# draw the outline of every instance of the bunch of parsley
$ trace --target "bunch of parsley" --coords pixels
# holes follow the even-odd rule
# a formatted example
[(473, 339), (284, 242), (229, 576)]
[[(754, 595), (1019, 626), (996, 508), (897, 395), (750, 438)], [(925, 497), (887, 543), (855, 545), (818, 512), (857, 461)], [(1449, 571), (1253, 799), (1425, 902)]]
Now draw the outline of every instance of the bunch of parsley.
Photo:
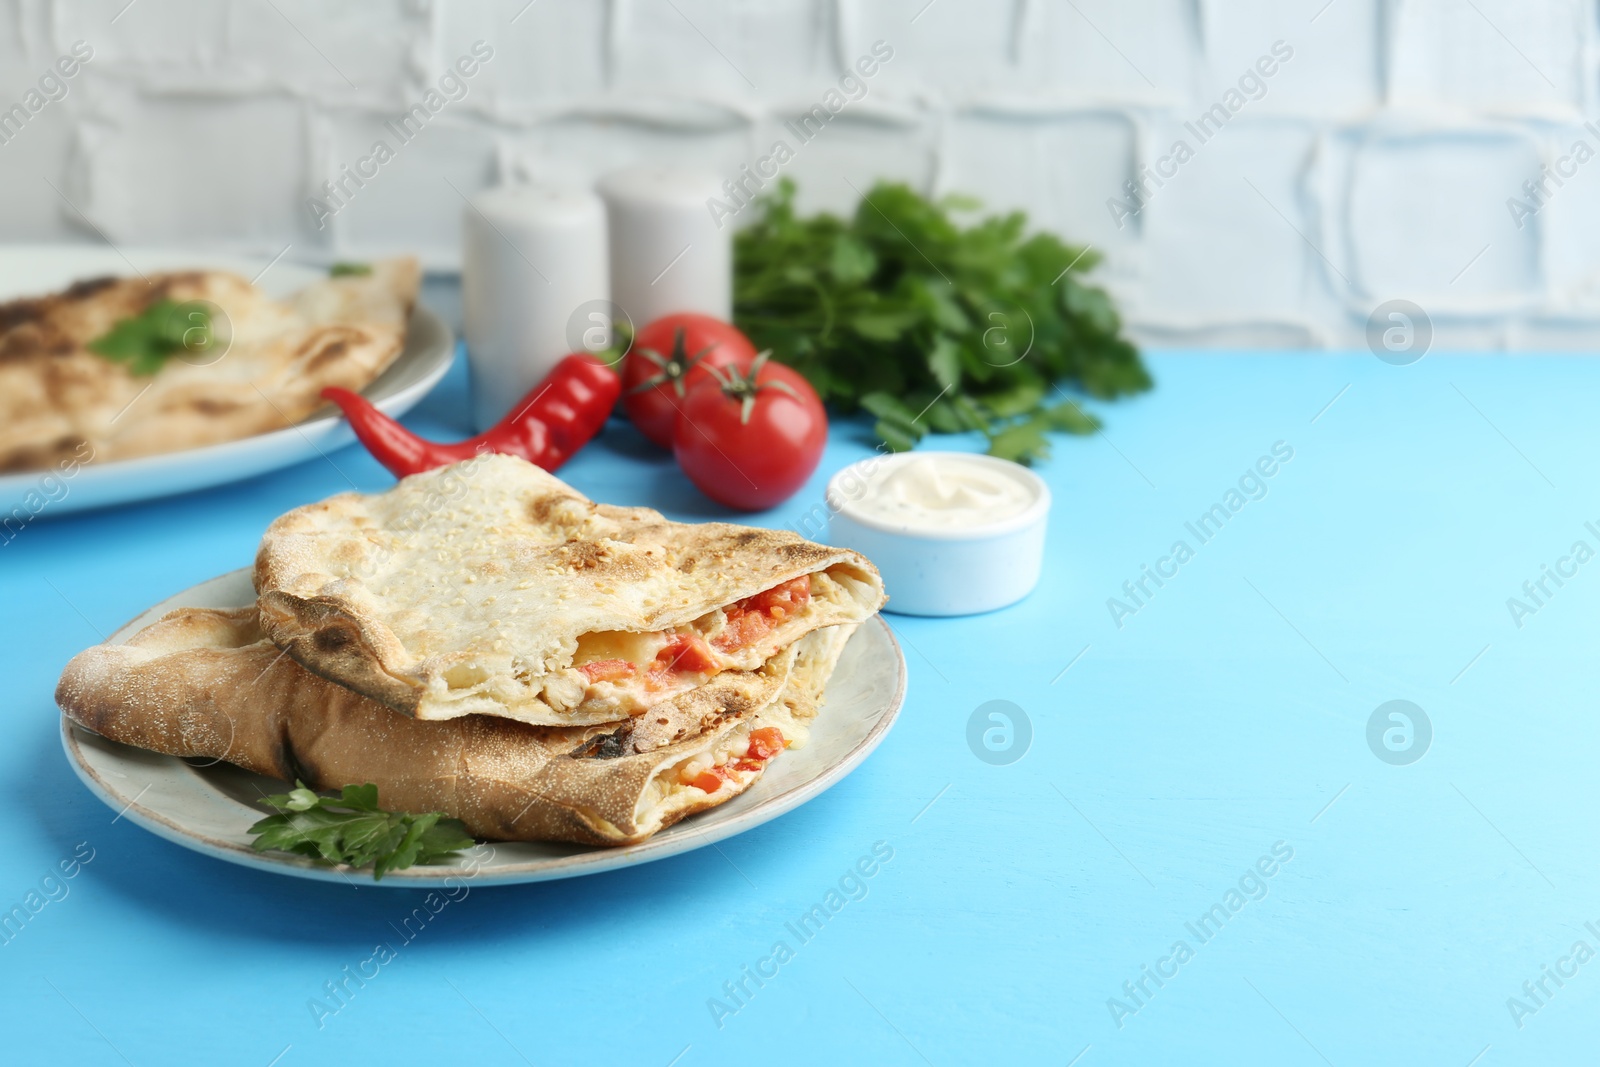
[(1100, 423), (1078, 405), (1073, 392), (1106, 400), (1148, 389), (1153, 383), (1134, 345), (1121, 336), (1121, 321), (1106, 292), (1079, 279), (1100, 258), (1044, 232), (1027, 236), (1022, 212), (986, 218), (963, 228), (951, 213), (977, 210), (977, 202), (957, 196), (931, 201), (902, 184), (879, 183), (870, 190), (849, 221), (827, 214), (797, 218), (793, 183), (786, 179), (757, 203), (758, 219), (735, 236), (734, 318), (755, 344), (802, 372), (831, 406), (847, 413), (862, 407), (877, 417), (875, 432), (894, 451), (909, 449), (927, 432), (983, 431), (991, 454), (1028, 463), (1049, 456), (1048, 430), (1091, 434)]

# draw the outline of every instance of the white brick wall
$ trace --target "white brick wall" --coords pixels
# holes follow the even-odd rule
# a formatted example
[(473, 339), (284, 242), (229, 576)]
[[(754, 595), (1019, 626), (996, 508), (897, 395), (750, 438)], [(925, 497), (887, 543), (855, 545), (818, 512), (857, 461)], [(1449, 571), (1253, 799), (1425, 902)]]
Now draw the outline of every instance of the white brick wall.
[[(370, 0), (0, 0), (0, 110), (19, 102), (75, 40), (94, 47), (92, 61), (0, 148), (0, 239), (199, 245), (325, 261), (411, 248), (441, 271), (455, 266), (462, 196), (489, 183), (533, 177), (587, 182), (608, 168), (639, 159), (694, 161), (731, 175), (756, 157), (880, 38), (895, 50), (866, 93), (789, 165), (807, 208), (846, 208), (874, 177), (899, 177), (932, 192), (969, 191), (1106, 253), (1105, 277), (1146, 339), (1173, 344), (1358, 345), (1370, 309), (1391, 297), (1414, 299), (1432, 314), (1441, 345), (1582, 348), (1600, 340), (1600, 160), (1580, 164), (1519, 229), (1505, 202), (1582, 140), (1598, 153), (1600, 17), (1592, 0), (732, 0)], [(481, 38), (495, 54), (412, 142), (401, 144), (388, 127)], [(397, 151), (320, 230), (306, 201), (383, 138)], [(1294, 51), (1203, 145), (1186, 125), (1221, 100), (1278, 40)], [(1195, 153), (1120, 224), (1106, 205), (1141, 168), (1157, 166), (1181, 138)]]

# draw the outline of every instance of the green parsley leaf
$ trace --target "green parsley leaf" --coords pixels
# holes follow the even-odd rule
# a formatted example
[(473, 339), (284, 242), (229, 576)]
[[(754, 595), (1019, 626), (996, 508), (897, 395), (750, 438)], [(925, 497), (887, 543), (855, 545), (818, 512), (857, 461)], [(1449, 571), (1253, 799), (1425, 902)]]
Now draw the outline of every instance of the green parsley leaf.
[(372, 268), (369, 264), (354, 262), (334, 262), (329, 269), (329, 277), (360, 276), (367, 276), (372, 274)]
[(969, 220), (980, 204), (963, 196), (931, 201), (903, 184), (876, 183), (848, 219), (825, 214), (800, 219), (794, 208), (794, 184), (786, 178), (756, 205), (755, 219), (735, 235), (734, 318), (754, 343), (804, 374), (824, 400), (845, 413), (864, 408), (876, 417), (875, 434), (893, 450), (911, 449), (928, 432), (983, 431), (992, 453), (1032, 463), (1048, 455), (1050, 432), (1091, 433), (1099, 423), (1079, 407), (1049, 403), (1057, 386), (1106, 401), (1147, 390), (1153, 383), (1108, 294), (1081, 279), (1101, 257), (1047, 233), (1029, 234), (1022, 212)]
[(908, 310), (896, 312), (865, 312), (854, 316), (847, 325), (866, 340), (891, 342), (899, 340), (918, 322), (920, 315), (915, 311)]
[(321, 797), (298, 780), (293, 791), (262, 798), (261, 803), (277, 812), (253, 824), (249, 832), (256, 836), (251, 846), (258, 852), (277, 850), (307, 856), (327, 865), (343, 864), (356, 868), (373, 867), (375, 881), (391, 871), (436, 862), (475, 843), (463, 823), (436, 812), (417, 815), (383, 811), (378, 805), (378, 789), (373, 783), (344, 787), (339, 797)]
[(183, 303), (164, 298), (153, 303), (138, 315), (118, 320), (105, 335), (88, 342), (87, 348), (111, 361), (128, 363), (134, 375), (144, 376), (156, 374), (171, 356), (184, 351), (197, 355), (210, 349), (215, 341), (209, 312), (193, 302)]
[(1039, 382), (1024, 380), (1016, 383), (1003, 390), (985, 394), (982, 399), (984, 407), (997, 418), (1008, 418), (1037, 411), (1043, 398), (1044, 388)]
[(962, 351), (959, 345), (949, 334), (941, 333), (934, 340), (927, 357), (928, 368), (935, 381), (942, 387), (953, 388), (960, 383), (962, 364), (961, 359)]
[(861, 406), (879, 418), (874, 430), (892, 451), (907, 451), (914, 447), (927, 430), (918, 424), (917, 413), (897, 397), (886, 392), (876, 391), (865, 395), (861, 399)]
[(876, 268), (876, 261), (869, 249), (859, 240), (841, 233), (835, 238), (830, 259), (830, 272), (838, 283), (848, 285), (861, 283), (869, 279)]
[(991, 437), (989, 444), (989, 454), (1018, 463), (1029, 464), (1049, 457), (1050, 443), (1044, 432), (1048, 425), (1041, 420), (1031, 419), (1005, 427)]
[(1047, 409), (1043, 414), (1050, 428), (1071, 434), (1080, 435), (1092, 434), (1100, 429), (1101, 423), (1098, 418), (1086, 412), (1075, 402), (1069, 401)]
[(1027, 417), (1009, 422), (989, 433), (989, 454), (1028, 465), (1050, 457), (1050, 442), (1045, 432), (1052, 430), (1077, 435), (1086, 435), (1098, 431), (1101, 424), (1099, 419), (1083, 410), (1075, 401), (1070, 399), (1047, 408), (1035, 408)]

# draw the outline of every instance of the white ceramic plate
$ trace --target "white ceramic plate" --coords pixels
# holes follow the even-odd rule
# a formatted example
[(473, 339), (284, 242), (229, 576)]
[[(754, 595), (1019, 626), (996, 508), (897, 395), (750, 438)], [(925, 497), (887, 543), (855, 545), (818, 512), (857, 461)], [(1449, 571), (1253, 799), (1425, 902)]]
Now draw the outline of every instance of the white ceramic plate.
[[(474, 884), (500, 884), (557, 879), (635, 865), (708, 845), (760, 825), (806, 802), (848, 775), (884, 738), (898, 714), (907, 684), (905, 659), (886, 623), (876, 615), (852, 636), (826, 689), (825, 702), (806, 745), (777, 758), (750, 789), (724, 804), (675, 824), (641, 844), (620, 848), (599, 848), (553, 843), (491, 843), (446, 864), (410, 868), (388, 874), (379, 885), (407, 887), (435, 886), (470, 878)], [(123, 817), (187, 848), (242, 865), (301, 877), (372, 884), (370, 872), (318, 865), (307, 858), (281, 853), (256, 853), (250, 846), (249, 826), (269, 812), (256, 802), (260, 796), (284, 791), (285, 783), (223, 764), (206, 765), (115, 743), (62, 719), (63, 746), (74, 769), (90, 790)], [(185, 606), (235, 608), (254, 602), (249, 569), (241, 569), (191, 588), (154, 607), (117, 631), (109, 640), (120, 643), (172, 609)]]
[[(54, 515), (201, 489), (289, 466), (344, 446), (354, 439), (347, 422), (331, 407), (294, 426), (235, 441), (135, 459), (88, 464), (64, 480), (65, 494), (54, 483), (41, 487), (42, 471), (0, 474), (0, 516), (21, 505), (29, 512)], [(0, 301), (58, 291), (78, 279), (177, 269), (223, 269), (254, 279), (260, 273), (259, 286), (274, 297), (283, 297), (326, 275), (324, 271), (289, 263), (196, 253), (124, 249), (125, 255), (109, 248), (69, 246), (0, 246)], [(411, 316), (406, 347), (398, 359), (362, 393), (388, 414), (398, 416), (416, 404), (448, 371), (455, 351), (451, 330), (439, 317), (419, 304)]]

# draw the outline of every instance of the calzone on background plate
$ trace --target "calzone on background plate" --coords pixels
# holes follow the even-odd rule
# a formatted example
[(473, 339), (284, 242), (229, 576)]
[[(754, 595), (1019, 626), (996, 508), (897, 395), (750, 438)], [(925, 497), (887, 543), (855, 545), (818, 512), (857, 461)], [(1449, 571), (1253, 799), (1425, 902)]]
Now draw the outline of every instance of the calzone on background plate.
[[(97, 462), (125, 459), (225, 442), (294, 425), (325, 405), (320, 390), (331, 385), (360, 390), (373, 382), (401, 354), (421, 278), (417, 260), (406, 257), (372, 263), (370, 273), (321, 279), (283, 300), (275, 300), (245, 278), (223, 271), (188, 271), (82, 281), (57, 294), (0, 303), (0, 472), (46, 468), (85, 451)], [(122, 321), (136, 318), (164, 300), (185, 306), (198, 300), (220, 309), (226, 321), (212, 324), (230, 338), (223, 353), (168, 359), (152, 374), (142, 374), (89, 348)]]

